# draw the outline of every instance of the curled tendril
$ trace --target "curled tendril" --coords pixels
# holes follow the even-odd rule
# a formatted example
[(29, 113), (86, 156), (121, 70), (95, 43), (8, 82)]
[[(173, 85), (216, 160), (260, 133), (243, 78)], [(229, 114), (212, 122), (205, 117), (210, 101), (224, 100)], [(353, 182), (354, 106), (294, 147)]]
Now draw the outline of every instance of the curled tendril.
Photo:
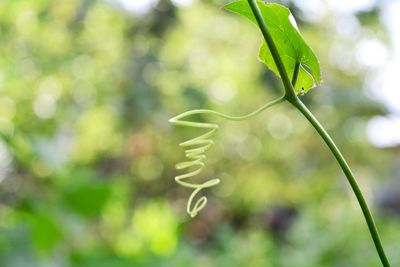
[(195, 217), (205, 206), (207, 202), (207, 198), (204, 196), (199, 197), (193, 206), (192, 204), (195, 197), (201, 190), (215, 186), (221, 181), (217, 178), (215, 178), (202, 183), (193, 183), (187, 180), (199, 174), (205, 166), (206, 153), (214, 143), (211, 138), (217, 131), (219, 127), (216, 123), (212, 123), (196, 122), (184, 119), (187, 117), (198, 114), (213, 115), (232, 121), (239, 121), (244, 120), (256, 115), (266, 109), (284, 101), (283, 97), (268, 103), (256, 110), (246, 115), (240, 116), (231, 116), (216, 111), (201, 109), (188, 111), (170, 119), (169, 121), (172, 125), (204, 129), (208, 130), (206, 133), (183, 142), (178, 145), (185, 148), (185, 155), (188, 161), (181, 162), (175, 165), (177, 170), (188, 170), (186, 173), (175, 176), (175, 181), (182, 186), (193, 189), (193, 191), (188, 200), (187, 207), (187, 211), (191, 217)]

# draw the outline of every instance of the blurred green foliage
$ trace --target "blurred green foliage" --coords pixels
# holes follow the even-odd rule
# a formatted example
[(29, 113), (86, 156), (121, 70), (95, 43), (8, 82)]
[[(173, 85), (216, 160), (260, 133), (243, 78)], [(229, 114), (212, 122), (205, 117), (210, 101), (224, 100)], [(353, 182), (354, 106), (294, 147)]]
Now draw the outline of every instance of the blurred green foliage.
[[(221, 1), (196, 1), (186, 6), (176, 6), (168, 0), (162, 0), (145, 14), (132, 14), (110, 1), (75, 0), (61, 1), (37, 0), (3, 0), (0, 6), (0, 267), (43, 266), (121, 267), (130, 266), (277, 266), (306, 267), (333, 266), (380, 266), (361, 213), (343, 176), (330, 154), (301, 115), (287, 105), (281, 105), (250, 121), (239, 123), (221, 123), (221, 130), (210, 156), (204, 178), (217, 175), (223, 181), (209, 193), (210, 202), (198, 218), (191, 221), (185, 213), (185, 201), (190, 192), (176, 185), (174, 164), (183, 159), (183, 152), (176, 144), (194, 133), (189, 130), (171, 127), (166, 121), (174, 115), (193, 108), (211, 108), (233, 114), (243, 114), (277, 96), (281, 88), (277, 79), (256, 60), (260, 40), (257, 30), (244, 20), (220, 9)], [(362, 90), (363, 78), (369, 70), (350, 61), (340, 64), (341, 53), (368, 33), (385, 42), (386, 37), (379, 19), (380, 12), (368, 12), (358, 16), (362, 30), (349, 39), (337, 33), (334, 15), (326, 14), (322, 23), (308, 20), (299, 6), (285, 0), (297, 18), (304, 36), (321, 60), (324, 84), (305, 97), (305, 101), (330, 132), (344, 152), (372, 206), (383, 241), (393, 266), (400, 265), (400, 238), (399, 202), (386, 206), (387, 190), (398, 186), (399, 148), (379, 149), (371, 146), (365, 136), (365, 125), (372, 116), (386, 113), (385, 108), (375, 102)]]

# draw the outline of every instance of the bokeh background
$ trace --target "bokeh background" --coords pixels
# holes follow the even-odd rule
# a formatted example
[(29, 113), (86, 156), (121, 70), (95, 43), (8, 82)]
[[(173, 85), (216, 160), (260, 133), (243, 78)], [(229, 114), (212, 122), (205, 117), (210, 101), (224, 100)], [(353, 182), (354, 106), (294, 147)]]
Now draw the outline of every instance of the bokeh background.
[[(225, 11), (221, 8), (227, 1), (197, 0), (63, 0), (1, 0), (0, 9), (0, 267), (54, 266), (110, 267), (163, 266), (217, 266), (312, 267), (381, 266), (360, 210), (342, 172), (321, 140), (297, 111), (284, 103), (250, 120), (241, 123), (225, 122), (209, 116), (197, 119), (220, 123), (221, 129), (214, 139), (216, 144), (208, 154), (207, 167), (198, 180), (219, 177), (222, 183), (205, 192), (209, 198), (208, 206), (193, 220), (184, 211), (190, 191), (175, 184), (173, 179), (177, 172), (173, 166), (185, 158), (178, 143), (199, 133), (167, 124), (169, 118), (189, 109), (210, 108), (232, 114), (245, 114), (282, 93), (280, 81), (256, 59), (261, 38), (257, 29), (243, 18)], [(400, 2), (391, 0), (305, 1), (282, 1), (292, 11), (304, 36), (320, 59), (324, 83), (302, 98), (330, 132), (350, 164), (371, 207), (386, 250), (393, 266), (400, 266), (400, 91), (398, 85), (400, 63)]]

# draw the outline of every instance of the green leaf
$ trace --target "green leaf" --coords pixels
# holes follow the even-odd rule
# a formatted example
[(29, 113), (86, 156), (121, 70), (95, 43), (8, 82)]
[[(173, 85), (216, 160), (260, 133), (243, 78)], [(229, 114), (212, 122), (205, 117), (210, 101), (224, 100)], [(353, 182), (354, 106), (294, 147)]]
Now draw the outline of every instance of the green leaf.
[(76, 212), (86, 217), (94, 217), (99, 215), (107, 203), (110, 197), (111, 191), (110, 186), (106, 183), (93, 181), (91, 182), (82, 182), (81, 184), (77, 184), (74, 188), (68, 189), (64, 196), (64, 200), (68, 206)]
[(43, 213), (39, 213), (37, 214), (32, 214), (32, 217), (30, 219), (32, 235), (34, 244), (38, 251), (44, 252), (49, 251), (62, 239), (63, 233), (61, 228), (59, 224), (51, 214)]
[[(289, 77), (293, 76), (295, 63), (299, 61), (301, 65), (295, 89), (297, 93), (304, 93), (321, 82), (321, 76), (319, 63), (317, 58), (313, 51), (306, 43), (299, 32), (295, 21), (289, 9), (280, 5), (267, 3), (260, 1), (256, 1), (259, 7), (265, 22), (275, 43)], [(226, 5), (225, 8), (230, 11), (237, 13), (246, 17), (259, 27), (250, 6), (246, 0), (239, 0)], [(278, 70), (268, 47), (264, 39), (260, 49), (259, 56), (260, 60), (271, 70), (280, 77)]]

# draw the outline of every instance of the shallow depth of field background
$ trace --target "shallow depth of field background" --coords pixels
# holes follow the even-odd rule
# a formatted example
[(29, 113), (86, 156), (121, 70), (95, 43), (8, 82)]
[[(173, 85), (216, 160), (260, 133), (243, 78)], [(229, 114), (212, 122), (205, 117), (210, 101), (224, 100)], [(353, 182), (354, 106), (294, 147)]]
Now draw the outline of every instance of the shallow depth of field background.
[[(221, 129), (214, 138), (216, 145), (208, 152), (207, 167), (198, 180), (221, 177), (221, 184), (205, 192), (209, 198), (208, 206), (192, 221), (184, 210), (190, 191), (174, 183), (175, 164), (185, 158), (178, 143), (199, 133), (188, 129), (170, 126), (166, 120), (179, 113), (193, 108), (211, 108), (231, 114), (244, 114), (277, 97), (282, 91), (279, 80), (256, 59), (261, 37), (256, 28), (243, 18), (222, 10), (223, 0), (108, 0), (20, 1), (2, 0), (0, 4), (0, 267), (67, 266), (98, 267), (206, 267), (211, 266), (226, 267), (314, 267), (381, 266), (360, 210), (343, 174), (326, 147), (302, 116), (285, 103), (243, 123), (227, 122), (211, 117), (197, 118), (220, 123)], [(400, 63), (400, 3), (396, 1), (359, 0), (355, 1), (297, 1), (282, 1), (290, 7), (306, 40), (314, 49), (320, 60), (324, 83), (302, 98), (329, 131), (349, 162), (371, 207), (386, 250), (393, 266), (400, 266), (400, 91), (398, 86)]]

